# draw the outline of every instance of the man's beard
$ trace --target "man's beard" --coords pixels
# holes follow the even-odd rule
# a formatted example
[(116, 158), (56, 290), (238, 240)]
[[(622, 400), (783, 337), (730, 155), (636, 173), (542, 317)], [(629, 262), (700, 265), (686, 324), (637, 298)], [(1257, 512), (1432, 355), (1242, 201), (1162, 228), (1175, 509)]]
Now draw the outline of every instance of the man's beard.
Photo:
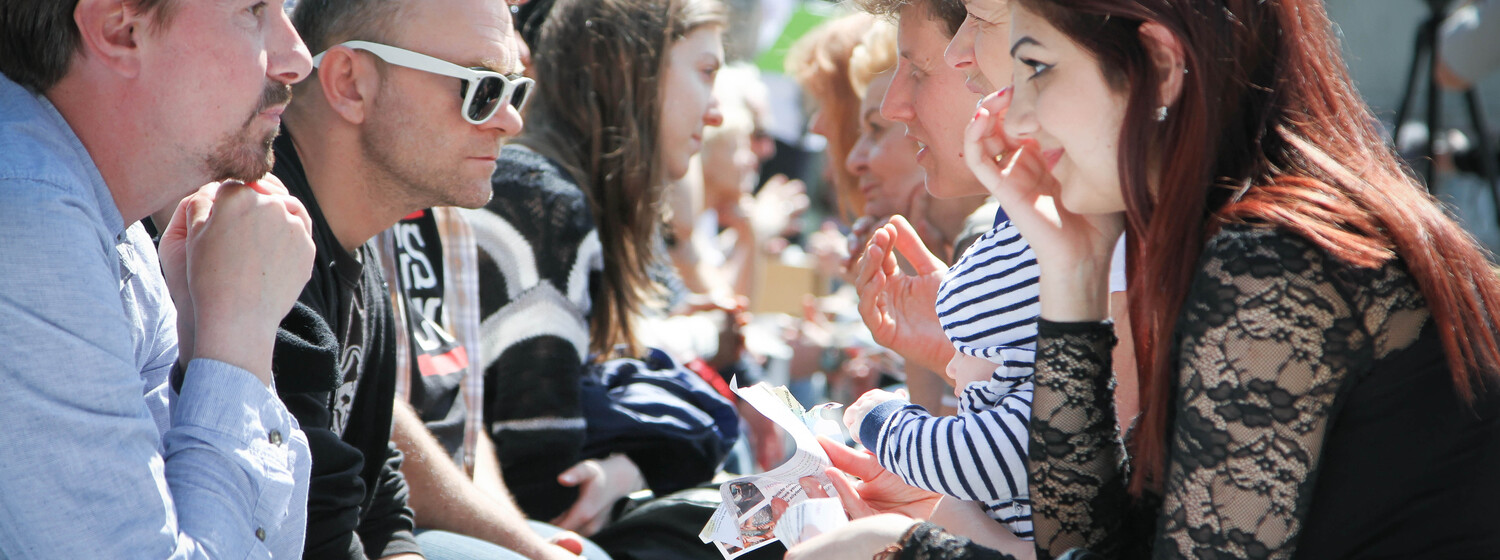
[(208, 166), (213, 181), (236, 180), (247, 182), (256, 181), (271, 171), (274, 162), (272, 144), (280, 129), (275, 129), (262, 134), (254, 131), (255, 120), (262, 111), (288, 102), (291, 97), (291, 86), (272, 81), (267, 83), (259, 105), (240, 129), (219, 143), (208, 157)]

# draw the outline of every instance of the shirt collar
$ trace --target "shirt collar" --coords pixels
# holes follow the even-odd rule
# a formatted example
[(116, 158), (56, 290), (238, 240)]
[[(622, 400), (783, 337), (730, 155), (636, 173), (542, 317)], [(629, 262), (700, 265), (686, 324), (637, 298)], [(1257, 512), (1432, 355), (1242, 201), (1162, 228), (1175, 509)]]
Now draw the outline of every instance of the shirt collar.
[(52, 142), (59, 150), (53, 152), (59, 159), (55, 164), (77, 174), (77, 178), (86, 181), (95, 197), (102, 222), (117, 239), (122, 239), (127, 226), (113, 196), (88, 151), (66, 120), (46, 97), (29, 91), (0, 73), (0, 98), (18, 120), (30, 120), (39, 139)]

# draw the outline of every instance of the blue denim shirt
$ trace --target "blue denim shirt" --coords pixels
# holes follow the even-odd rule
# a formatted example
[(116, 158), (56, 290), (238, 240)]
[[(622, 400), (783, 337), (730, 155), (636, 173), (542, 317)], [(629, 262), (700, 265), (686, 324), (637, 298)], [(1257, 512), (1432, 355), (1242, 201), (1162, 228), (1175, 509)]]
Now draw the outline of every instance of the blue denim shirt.
[(49, 101), (0, 76), (0, 558), (295, 558), (301, 555), (306, 523), (307, 484), (311, 460), (305, 437), (273, 391), (248, 372), (221, 362), (198, 358), (189, 364), (179, 395), (168, 386), (168, 375), (177, 358), (176, 315), (160, 271), (155, 249), (139, 224), (126, 225), (89, 153)]

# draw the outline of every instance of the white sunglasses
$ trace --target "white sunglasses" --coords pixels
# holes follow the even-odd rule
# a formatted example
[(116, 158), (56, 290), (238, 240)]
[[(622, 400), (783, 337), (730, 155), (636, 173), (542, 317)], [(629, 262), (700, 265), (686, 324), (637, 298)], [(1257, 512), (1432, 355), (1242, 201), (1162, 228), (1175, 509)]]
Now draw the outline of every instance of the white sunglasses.
[[(481, 124), (489, 120), (503, 104), (509, 104), (520, 113), (534, 90), (534, 80), (519, 76), (509, 76), (488, 70), (468, 68), (417, 52), (378, 43), (354, 40), (341, 43), (335, 46), (366, 51), (391, 64), (436, 74), (461, 79), (460, 94), (462, 98), (461, 112), (466, 121), (472, 124)], [(327, 50), (312, 58), (312, 67), (318, 67)]]

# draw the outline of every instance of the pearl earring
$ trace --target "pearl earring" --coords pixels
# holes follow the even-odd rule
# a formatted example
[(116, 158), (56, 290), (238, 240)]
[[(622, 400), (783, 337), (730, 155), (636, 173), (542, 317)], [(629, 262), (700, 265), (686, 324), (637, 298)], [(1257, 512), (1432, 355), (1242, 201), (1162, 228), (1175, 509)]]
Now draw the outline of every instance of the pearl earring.
[(1166, 120), (1168, 113), (1168, 108), (1165, 106), (1161, 106), (1156, 109), (1155, 115), (1155, 120), (1158, 122), (1163, 122)]

